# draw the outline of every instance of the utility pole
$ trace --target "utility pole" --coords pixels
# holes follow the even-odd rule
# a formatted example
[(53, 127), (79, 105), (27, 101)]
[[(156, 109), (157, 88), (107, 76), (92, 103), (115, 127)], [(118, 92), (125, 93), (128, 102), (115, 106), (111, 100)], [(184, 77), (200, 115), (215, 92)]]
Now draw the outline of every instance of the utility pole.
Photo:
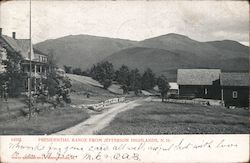
[(31, 118), (31, 108), (32, 110), (31, 106), (32, 108), (31, 101), (31, 95), (32, 97), (31, 92), (31, 88), (32, 84), (31, 86), (32, 79), (31, 74), (32, 76), (32, 69), (31, 56), (32, 48), (31, 33), (31, 0), (30, 1), (30, 5), (29, 3), (30, 11), (30, 15), (29, 13), (30, 18), (29, 25), (29, 33), (30, 45), (29, 60), (29, 68), (30, 72), (29, 70), (28, 85), (28, 90), (29, 106), (29, 121)]

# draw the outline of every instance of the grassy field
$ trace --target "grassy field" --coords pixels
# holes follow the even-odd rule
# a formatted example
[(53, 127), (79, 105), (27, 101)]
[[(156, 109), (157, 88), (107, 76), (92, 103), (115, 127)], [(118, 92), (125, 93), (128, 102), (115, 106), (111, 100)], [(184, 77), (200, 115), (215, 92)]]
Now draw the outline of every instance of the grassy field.
[[(15, 98), (17, 99), (9, 99), (8, 103), (4, 102), (3, 99), (0, 99), (0, 135), (18, 135), (22, 134), (27, 135), (31, 135), (38, 134), (36, 135), (45, 134), (50, 134), (73, 126), (85, 120), (91, 116), (87, 110), (81, 110), (73, 109), (69, 106), (63, 107), (56, 109), (52, 109), (52, 107), (46, 106), (40, 107), (41, 111), (38, 115), (34, 116), (29, 121), (27, 116), (26, 116), (28, 109), (26, 104), (21, 99)], [(109, 91), (104, 89), (94, 80), (88, 77), (79, 76), (75, 75), (70, 75), (71, 79), (72, 87), (71, 97), (72, 103), (70, 103), (75, 105), (80, 104), (89, 104), (98, 103), (107, 99), (116, 97), (119, 95), (114, 94)], [(91, 95), (87, 98), (87, 94)]]
[(28, 117), (19, 117), (15, 119), (8, 120), (2, 121), (0, 123), (0, 135), (37, 135), (50, 134), (67, 128), (75, 125), (85, 120), (89, 117), (88, 113), (84, 110), (80, 110), (74, 109), (68, 107), (65, 107), (61, 108), (44, 110), (37, 115), (38, 116), (33, 116), (31, 120), (28, 120)]
[(98, 134), (109, 134), (113, 135), (122, 134), (189, 134), (222, 134), (249, 133), (249, 111), (242, 109), (237, 109), (233, 110), (220, 107), (207, 106), (203, 106), (188, 104), (160, 103), (162, 102), (146, 102), (142, 105), (137, 107), (132, 110), (127, 111), (119, 113), (115, 118), (110, 124), (109, 126), (101, 130)]

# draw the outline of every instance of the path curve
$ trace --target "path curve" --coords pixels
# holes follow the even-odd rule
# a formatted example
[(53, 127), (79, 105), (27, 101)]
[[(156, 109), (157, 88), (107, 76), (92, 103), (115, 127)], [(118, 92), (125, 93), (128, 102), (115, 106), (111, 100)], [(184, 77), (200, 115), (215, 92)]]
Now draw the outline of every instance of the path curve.
[(90, 118), (83, 122), (74, 126), (56, 133), (54, 134), (57, 135), (91, 135), (96, 133), (100, 130), (106, 127), (114, 118), (117, 114), (126, 110), (132, 109), (137, 106), (141, 105), (141, 102), (148, 99), (137, 99), (139, 100), (130, 101), (132, 102), (114, 104), (109, 106), (106, 111), (103, 112), (103, 113), (91, 116)]

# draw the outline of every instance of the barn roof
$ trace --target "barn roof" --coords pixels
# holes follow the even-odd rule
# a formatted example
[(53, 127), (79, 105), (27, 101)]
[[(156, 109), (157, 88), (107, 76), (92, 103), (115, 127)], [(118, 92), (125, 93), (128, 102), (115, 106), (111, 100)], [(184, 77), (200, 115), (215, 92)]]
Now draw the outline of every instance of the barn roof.
[(177, 81), (178, 85), (212, 85), (214, 81), (219, 80), (220, 75), (221, 71), (220, 69), (178, 69), (177, 74)]
[(176, 90), (180, 89), (178, 87), (178, 84), (175, 82), (169, 82), (170, 89)]
[(237, 73), (233, 72), (235, 73), (222, 73), (220, 77), (220, 82), (222, 86), (249, 86), (249, 73)]

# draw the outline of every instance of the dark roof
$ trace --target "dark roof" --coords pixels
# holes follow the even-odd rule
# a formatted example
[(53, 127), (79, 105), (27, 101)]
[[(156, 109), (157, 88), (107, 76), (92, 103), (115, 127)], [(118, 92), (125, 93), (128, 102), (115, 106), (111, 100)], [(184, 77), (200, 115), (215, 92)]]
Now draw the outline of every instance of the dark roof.
[(177, 74), (177, 84), (180, 85), (212, 85), (214, 81), (219, 80), (220, 75), (221, 71), (220, 69), (178, 69)]
[(239, 73), (233, 72), (235, 73), (222, 73), (220, 77), (220, 82), (222, 86), (249, 86), (249, 73)]
[[(4, 35), (1, 36), (12, 49), (17, 52), (21, 52), (20, 53), (23, 57), (25, 59), (29, 59), (30, 45), (30, 39), (14, 39), (11, 37)], [(32, 56), (34, 56), (34, 58), (37, 58), (37, 54), (46, 56), (48, 55), (44, 53), (37, 49), (33, 48), (33, 45), (32, 47)]]
[[(30, 46), (30, 39), (14, 39), (11, 37), (4, 35), (1, 36), (10, 47), (15, 51), (20, 53), (23, 57), (25, 59), (29, 58)], [(33, 48), (31, 53), (33, 54)]]

